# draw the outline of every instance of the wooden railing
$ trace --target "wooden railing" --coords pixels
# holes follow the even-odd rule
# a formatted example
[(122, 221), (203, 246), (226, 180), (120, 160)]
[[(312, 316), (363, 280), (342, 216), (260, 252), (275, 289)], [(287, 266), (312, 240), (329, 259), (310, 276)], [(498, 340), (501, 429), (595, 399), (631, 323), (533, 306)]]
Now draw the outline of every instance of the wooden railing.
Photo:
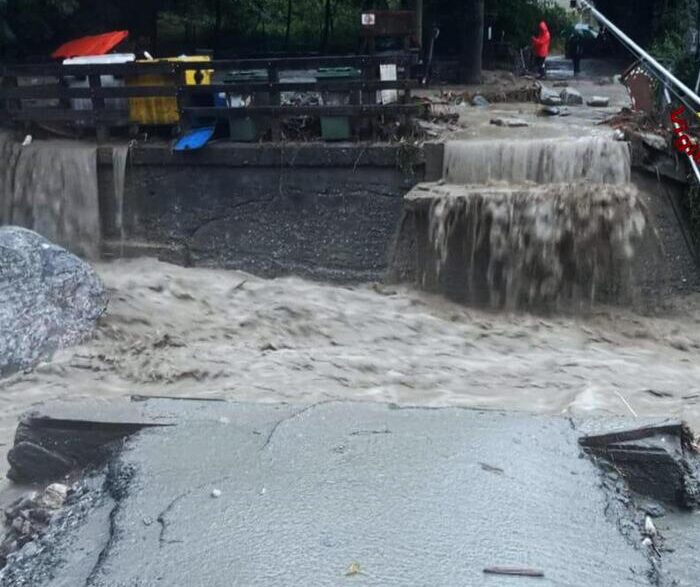
[[(300, 116), (349, 116), (355, 121), (389, 116), (404, 120), (420, 112), (423, 107), (412, 101), (411, 91), (418, 83), (401, 74), (396, 81), (379, 81), (379, 65), (386, 63), (396, 64), (399, 70), (410, 68), (410, 57), (405, 54), (367, 56), (225, 60), (205, 62), (163, 61), (97, 65), (25, 64), (0, 66), (0, 120), (24, 124), (50, 122), (95, 127), (104, 134), (111, 128), (137, 125), (128, 99), (168, 98), (176, 100), (178, 124), (186, 127), (206, 121), (230, 121), (243, 117), (250, 117), (261, 123), (274, 141), (280, 138), (280, 121), (286, 118)], [(358, 79), (317, 80), (311, 82), (279, 81), (282, 73), (292, 71), (312, 72), (323, 67), (352, 67), (363, 72)], [(341, 94), (345, 96), (340, 105), (314, 104), (300, 106), (281, 103), (284, 92)], [(256, 82), (202, 83), (218, 77), (212, 74), (234, 71), (263, 70), (267, 71), (267, 81)], [(222, 94), (253, 96), (252, 104), (240, 107), (216, 106), (215, 96)], [(378, 104), (376, 92), (381, 90), (398, 90), (398, 100), (391, 104)], [(124, 81), (124, 85), (102, 86), (103, 76), (112, 76)], [(145, 76), (157, 76), (158, 84), (140, 85)], [(75, 100), (91, 101), (80, 108), (75, 107)], [(83, 80), (84, 87), (75, 87), (75, 79)]]

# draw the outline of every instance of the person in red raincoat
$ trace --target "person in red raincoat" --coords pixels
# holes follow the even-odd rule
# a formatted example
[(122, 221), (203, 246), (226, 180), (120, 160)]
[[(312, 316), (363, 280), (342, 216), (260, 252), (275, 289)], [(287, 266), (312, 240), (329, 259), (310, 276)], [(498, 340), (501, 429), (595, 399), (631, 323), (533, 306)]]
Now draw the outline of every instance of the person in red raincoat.
[(539, 74), (539, 78), (544, 78), (546, 74), (546, 69), (545, 62), (549, 53), (551, 36), (546, 23), (542, 20), (539, 25), (539, 32), (538, 36), (532, 38), (532, 43), (533, 53), (535, 57), (535, 61)]

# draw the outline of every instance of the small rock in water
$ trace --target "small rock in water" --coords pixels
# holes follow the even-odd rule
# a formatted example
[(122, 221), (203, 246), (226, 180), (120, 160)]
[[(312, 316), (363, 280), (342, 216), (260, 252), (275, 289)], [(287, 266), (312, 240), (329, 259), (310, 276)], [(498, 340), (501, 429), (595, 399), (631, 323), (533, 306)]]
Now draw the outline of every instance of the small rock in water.
[(46, 488), (39, 500), (40, 504), (51, 509), (57, 509), (61, 507), (65, 501), (68, 493), (68, 486), (58, 483), (53, 483)]
[(665, 152), (668, 148), (667, 140), (663, 137), (653, 133), (646, 132), (638, 133), (644, 144), (654, 149)]
[(545, 115), (550, 116), (555, 116), (560, 115), (561, 111), (558, 107), (554, 106), (546, 106), (542, 108), (540, 112)]
[(562, 104), (562, 101), (558, 93), (554, 90), (543, 85), (540, 89), (540, 94), (539, 98), (541, 104), (548, 106), (558, 106)]
[(471, 102), (472, 106), (483, 107), (489, 106), (490, 103), (487, 99), (480, 95), (476, 95), (472, 98)]
[(213, 498), (217, 498), (221, 497), (222, 493), (220, 489), (213, 489), (211, 493), (211, 497)]
[(490, 120), (490, 123), (497, 126), (514, 127), (525, 127), (529, 126), (528, 122), (519, 118), (499, 117)]
[(594, 107), (607, 107), (609, 104), (609, 98), (600, 96), (592, 96), (587, 102), (588, 105)]
[(582, 95), (576, 89), (572, 88), (566, 88), (560, 93), (560, 97), (563, 103), (567, 105), (582, 105), (584, 101)]

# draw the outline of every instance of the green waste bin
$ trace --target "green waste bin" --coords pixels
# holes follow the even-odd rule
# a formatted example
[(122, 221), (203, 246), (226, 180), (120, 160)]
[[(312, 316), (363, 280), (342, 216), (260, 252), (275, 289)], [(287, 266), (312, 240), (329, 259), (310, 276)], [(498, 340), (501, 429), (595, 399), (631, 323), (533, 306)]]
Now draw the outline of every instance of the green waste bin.
[[(249, 142), (256, 142), (259, 138), (259, 130), (254, 119), (247, 117), (230, 117), (229, 121), (230, 137), (232, 141)], [(268, 81), (268, 72), (262, 68), (254, 70), (237, 70), (226, 72), (222, 77), (220, 83), (226, 84), (239, 83), (260, 83)], [(217, 105), (232, 107), (243, 107), (249, 96), (253, 105), (265, 105), (269, 100), (269, 94), (265, 92), (257, 92), (251, 96), (232, 93), (221, 93), (217, 95)], [(215, 77), (214, 83), (218, 83)]]
[[(321, 126), (322, 138), (329, 141), (338, 140), (346, 140), (351, 137), (350, 118), (347, 116), (321, 116)], [(344, 80), (359, 79), (361, 76), (361, 71), (350, 67), (337, 67), (333, 68), (319, 68), (316, 74), (317, 80), (321, 81)], [(323, 91), (322, 96), (324, 105), (347, 105), (351, 103), (351, 92)]]

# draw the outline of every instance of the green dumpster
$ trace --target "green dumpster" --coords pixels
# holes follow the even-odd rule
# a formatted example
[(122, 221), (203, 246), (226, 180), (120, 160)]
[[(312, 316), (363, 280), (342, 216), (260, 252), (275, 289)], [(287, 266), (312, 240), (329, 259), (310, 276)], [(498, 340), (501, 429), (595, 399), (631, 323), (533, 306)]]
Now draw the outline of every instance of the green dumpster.
[[(259, 138), (259, 132), (255, 120), (249, 117), (230, 117), (229, 121), (230, 137), (232, 141), (249, 142), (256, 142)], [(241, 83), (260, 83), (268, 81), (268, 72), (262, 68), (253, 70), (237, 70), (226, 72), (220, 82), (224, 84)], [(265, 92), (257, 92), (251, 96), (232, 93), (219, 94), (217, 98), (218, 104), (232, 108), (244, 106), (249, 97), (253, 105), (262, 105), (268, 101), (269, 94)]]
[[(346, 140), (351, 137), (350, 118), (347, 116), (321, 116), (321, 124), (322, 138), (329, 141), (338, 140)], [(350, 67), (336, 67), (334, 68), (319, 68), (316, 74), (317, 81), (347, 80), (358, 79), (361, 77), (361, 71)], [(323, 91), (322, 96), (324, 105), (347, 105), (351, 103), (350, 97), (352, 92)]]

